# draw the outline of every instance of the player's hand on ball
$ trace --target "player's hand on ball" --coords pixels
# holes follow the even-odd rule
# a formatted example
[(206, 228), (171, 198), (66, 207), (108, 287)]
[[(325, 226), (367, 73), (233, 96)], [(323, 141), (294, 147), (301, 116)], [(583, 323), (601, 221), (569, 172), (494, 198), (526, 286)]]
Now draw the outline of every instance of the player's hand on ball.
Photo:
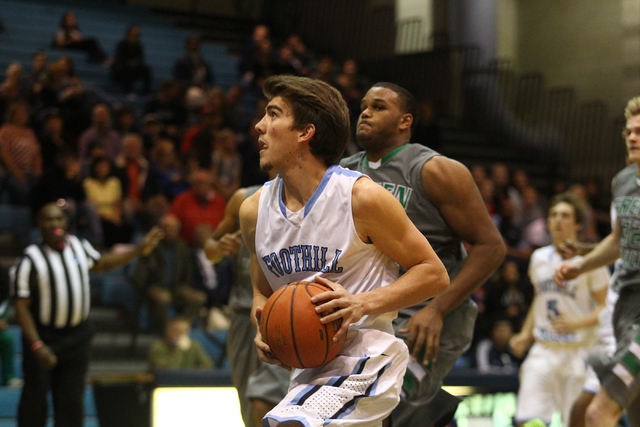
[[(443, 315), (438, 311), (426, 306), (419, 311), (412, 317), (404, 328), (398, 331), (401, 333), (409, 333), (406, 343), (412, 356), (412, 360), (428, 365), (437, 361), (437, 356), (439, 348), (439, 343), (443, 325)], [(422, 360), (418, 360), (423, 349), (425, 350)]]
[[(260, 332), (260, 328), (257, 328), (256, 336), (254, 339), (254, 341), (259, 358), (262, 362), (277, 365), (289, 370), (292, 368), (283, 364), (271, 353), (270, 348), (263, 340)], [(260, 325), (262, 311), (262, 307), (256, 307), (256, 314), (257, 324)]]
[(317, 305), (316, 311), (323, 316), (321, 320), (323, 324), (342, 319), (342, 323), (340, 328), (334, 336), (333, 340), (337, 343), (341, 336), (347, 333), (349, 325), (357, 322), (362, 318), (365, 313), (364, 303), (357, 296), (350, 293), (340, 285), (316, 275), (314, 282), (324, 285), (333, 290), (316, 295), (311, 298), (312, 302)]

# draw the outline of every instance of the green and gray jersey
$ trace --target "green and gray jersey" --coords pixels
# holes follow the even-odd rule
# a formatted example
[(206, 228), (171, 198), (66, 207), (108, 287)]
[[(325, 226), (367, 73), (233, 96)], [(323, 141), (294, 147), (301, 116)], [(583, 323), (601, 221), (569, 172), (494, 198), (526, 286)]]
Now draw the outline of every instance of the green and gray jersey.
[(632, 164), (619, 172), (614, 178), (612, 186), (613, 204), (619, 230), (619, 244), (622, 266), (613, 287), (617, 291), (626, 286), (640, 283), (640, 182), (636, 173), (636, 165)]
[[(250, 273), (250, 254), (245, 244), (236, 256), (234, 260), (233, 273), (233, 281), (229, 297), (229, 306), (234, 309), (241, 310), (251, 309), (253, 301), (253, 291)], [(248, 187), (246, 193), (246, 198), (248, 198), (262, 187), (262, 185)]]
[[(378, 162), (370, 164), (363, 151), (340, 161), (341, 166), (364, 173), (391, 192), (402, 204), (409, 218), (427, 239), (446, 268), (451, 279), (459, 272), (466, 257), (466, 253), (461, 240), (447, 224), (437, 209), (427, 198), (422, 183), (422, 171), (424, 164), (439, 153), (427, 147), (417, 144), (406, 144), (392, 151)], [(413, 313), (426, 304), (422, 303), (404, 310)]]

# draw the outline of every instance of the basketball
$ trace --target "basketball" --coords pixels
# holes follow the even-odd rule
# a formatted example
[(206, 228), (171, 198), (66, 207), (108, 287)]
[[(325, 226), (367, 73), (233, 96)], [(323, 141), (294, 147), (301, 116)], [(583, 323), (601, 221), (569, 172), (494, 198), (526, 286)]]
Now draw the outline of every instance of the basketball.
[(334, 343), (333, 336), (340, 329), (342, 319), (325, 324), (319, 322), (322, 316), (315, 311), (316, 305), (311, 302), (311, 297), (329, 290), (326, 286), (317, 283), (301, 281), (303, 282), (293, 282), (276, 290), (269, 298), (263, 308), (260, 325), (260, 331), (264, 342), (269, 345), (272, 354), (285, 365), (297, 368), (312, 368), (325, 364), (334, 358), (342, 348), (346, 338), (346, 333), (339, 341)]

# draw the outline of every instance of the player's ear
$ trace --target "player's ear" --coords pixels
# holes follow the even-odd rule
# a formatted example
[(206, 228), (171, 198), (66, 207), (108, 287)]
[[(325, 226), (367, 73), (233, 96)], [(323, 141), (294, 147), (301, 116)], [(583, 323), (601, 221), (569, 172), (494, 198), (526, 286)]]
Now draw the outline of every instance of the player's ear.
[(305, 140), (303, 141), (309, 142), (315, 134), (316, 129), (314, 124), (307, 124), (300, 130), (299, 139), (301, 141)]
[(399, 126), (400, 130), (405, 130), (410, 129), (413, 123), (413, 118), (412, 114), (408, 113), (406, 113), (401, 116)]

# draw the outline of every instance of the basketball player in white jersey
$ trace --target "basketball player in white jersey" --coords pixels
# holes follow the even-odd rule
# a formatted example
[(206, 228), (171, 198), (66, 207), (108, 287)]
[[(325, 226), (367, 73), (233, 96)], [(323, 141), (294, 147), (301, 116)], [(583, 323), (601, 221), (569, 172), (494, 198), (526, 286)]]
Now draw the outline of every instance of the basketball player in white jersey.
[[(446, 270), (425, 238), (408, 219), (400, 203), (386, 190), (363, 175), (337, 166), (349, 136), (349, 114), (345, 103), (338, 91), (321, 81), (289, 76), (273, 76), (264, 81), (263, 91), (269, 100), (265, 116), (256, 126), (261, 136), (260, 164), (262, 169), (277, 172), (279, 176), (243, 202), (240, 211), (241, 231), (251, 256), (251, 276), (254, 288), (253, 321), (259, 322), (263, 305), (274, 290), (293, 281), (316, 281), (333, 289), (313, 297), (318, 313), (324, 313), (321, 322), (343, 321), (335, 340), (346, 334), (346, 345), (335, 359), (318, 368), (294, 370), (288, 395), (262, 419), (265, 426), (300, 426), (319, 427), (324, 425), (373, 427), (380, 426), (398, 402), (402, 379), (410, 356), (403, 341), (394, 337), (391, 322), (398, 309), (418, 303), (445, 290), (449, 282)], [(279, 365), (257, 332), (255, 341), (260, 360)], [(398, 279), (398, 265), (408, 270)]]
[(512, 338), (511, 345), (516, 356), (520, 356), (533, 344), (521, 368), (518, 398), (515, 420), (521, 426), (528, 421), (538, 419), (550, 425), (554, 411), (561, 411), (564, 425), (568, 425), (571, 406), (580, 393), (584, 382), (586, 366), (585, 361), (589, 348), (595, 341), (595, 327), (598, 322), (598, 314), (604, 306), (609, 279), (608, 270), (603, 267), (559, 287), (553, 280), (555, 269), (564, 260), (556, 248), (566, 240), (575, 240), (582, 223), (584, 213), (582, 207), (574, 195), (565, 193), (553, 197), (548, 214), (548, 227), (553, 244), (534, 251), (529, 264), (529, 277), (535, 291), (535, 296), (521, 332)]

